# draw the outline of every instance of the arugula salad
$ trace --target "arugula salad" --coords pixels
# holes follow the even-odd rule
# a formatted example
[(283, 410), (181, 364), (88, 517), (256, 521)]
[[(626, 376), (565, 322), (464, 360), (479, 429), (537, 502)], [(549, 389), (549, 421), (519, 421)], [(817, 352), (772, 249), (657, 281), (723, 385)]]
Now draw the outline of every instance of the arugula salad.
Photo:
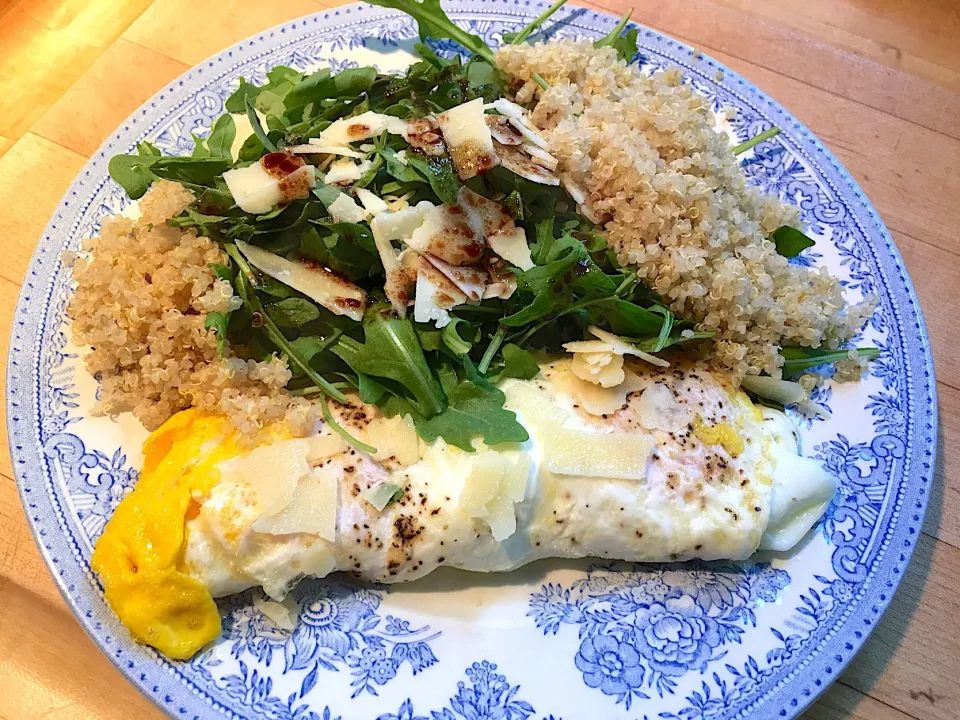
[[(340, 429), (325, 403), (355, 393), (390, 416), (411, 416), (421, 439), (444, 441), (469, 451), (478, 436), (488, 445), (528, 439), (526, 430), (505, 407), (498, 382), (506, 378), (530, 379), (539, 373), (538, 353), (561, 353), (572, 343), (625, 343), (627, 353), (659, 366), (671, 352), (709, 343), (713, 333), (678, 315), (610, 248), (600, 218), (591, 217), (578, 188), (565, 181), (559, 161), (482, 39), (453, 24), (436, 0), (371, 0), (374, 4), (405, 11), (419, 23), (418, 60), (403, 74), (384, 74), (371, 67), (305, 72), (285, 66), (272, 67), (263, 86), (242, 79), (206, 138), (196, 137), (192, 156), (167, 157), (148, 142), (139, 143), (136, 154), (113, 157), (109, 174), (136, 200), (157, 180), (173, 180), (193, 192), (196, 200), (167, 223), (218, 242), (230, 260), (211, 267), (243, 302), (233, 311), (207, 313), (206, 327), (216, 333), (219, 352), (260, 361), (279, 354), (292, 370), (288, 393), (320, 400), (328, 423)], [(784, 346), (785, 377), (849, 357), (849, 351)], [(743, 386), (772, 405), (798, 402), (797, 383), (749, 375)], [(627, 29), (629, 14), (596, 47), (612, 47), (625, 62), (637, 56), (637, 29)], [(794, 257), (814, 242), (799, 230), (785, 225), (771, 235), (781, 256)], [(502, 40), (517, 45), (534, 39), (565, 0), (560, 0), (527, 26)], [(426, 40), (451, 40), (468, 50), (470, 56), (441, 57)], [(235, 153), (241, 116), (253, 130)], [(771, 131), (733, 148), (740, 154), (776, 133)], [(868, 347), (856, 353), (870, 360), (878, 351)]]

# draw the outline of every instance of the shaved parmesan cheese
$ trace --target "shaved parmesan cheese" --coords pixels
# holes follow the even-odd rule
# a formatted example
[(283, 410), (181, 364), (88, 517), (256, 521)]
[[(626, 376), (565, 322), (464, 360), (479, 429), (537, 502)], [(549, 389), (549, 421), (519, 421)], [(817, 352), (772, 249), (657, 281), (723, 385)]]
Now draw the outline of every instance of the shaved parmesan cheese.
[(460, 506), (469, 516), (485, 520), (490, 527), (494, 539), (499, 542), (511, 536), (516, 531), (516, 519), (514, 503), (524, 501), (531, 460), (525, 455), (521, 455), (515, 462), (495, 451), (484, 451), (471, 458), (471, 472), (464, 484), (459, 500)]
[(306, 459), (309, 451), (310, 443), (309, 439), (294, 439), (257, 447), (245, 456), (232, 459), (219, 465), (221, 473), (224, 477), (231, 476), (235, 480), (246, 484), (253, 490), (264, 515), (271, 515), (279, 512), (288, 506), (292, 499), (299, 479), (311, 471)]
[(379, 136), (385, 131), (395, 134), (401, 134), (406, 128), (406, 122), (398, 118), (369, 111), (356, 116), (337, 120), (320, 133), (320, 137), (310, 141), (329, 146), (340, 147), (348, 145), (353, 142)]
[(545, 464), (550, 471), (558, 474), (639, 480), (645, 478), (648, 459), (656, 444), (650, 435), (635, 433), (593, 433), (559, 427), (543, 435), (543, 453)]
[(237, 239), (236, 245), (249, 262), (260, 271), (306, 295), (335, 314), (347, 316), (359, 322), (362, 318), (366, 305), (366, 292), (344, 279), (324, 268), (294, 262)]
[(414, 251), (408, 248), (400, 253), (396, 260), (397, 266), (387, 270), (384, 285), (384, 291), (392, 306), (401, 318), (405, 318), (408, 305), (415, 292), (415, 288), (418, 274), (417, 269), (420, 256)]
[[(565, 418), (564, 413), (556, 403), (547, 399), (544, 392), (533, 384), (510, 379), (504, 382), (500, 386), (506, 397), (505, 407), (519, 415), (524, 426), (528, 428), (535, 427), (547, 429), (562, 424)], [(546, 374), (551, 380), (555, 379), (555, 374), (552, 370)]]
[(599, 340), (584, 340), (582, 341), (576, 341), (565, 343), (562, 347), (570, 353), (592, 353), (613, 352), (609, 344)]
[(611, 351), (619, 355), (634, 355), (656, 366), (663, 367), (669, 367), (670, 363), (656, 356), (642, 351), (613, 334), (595, 326), (588, 326), (588, 331), (596, 337), (602, 340), (610, 345)]
[(489, 278), (486, 272), (478, 268), (468, 266), (464, 267), (453, 266), (431, 255), (423, 255), (427, 260), (450, 280), (469, 300), (478, 301), (482, 299), (486, 284)]
[(466, 213), (468, 222), (476, 234), (485, 237), (491, 236), (514, 225), (512, 216), (503, 205), (487, 198), (463, 185), (458, 192), (458, 203)]
[(252, 526), (255, 531), (273, 535), (285, 535), (302, 533), (316, 535), (330, 542), (335, 542), (338, 495), (337, 470), (327, 467), (317, 467), (300, 478), (289, 502), (283, 510), (277, 513), (259, 518)]
[(271, 600), (267, 600), (255, 594), (253, 600), (254, 607), (277, 626), (280, 630), (291, 631), (295, 628), (296, 620), (299, 614), (299, 606), (292, 596), (287, 596), (282, 603)]
[(324, 183), (329, 184), (347, 184), (360, 180), (364, 174), (372, 165), (371, 160), (362, 160), (359, 164), (354, 162), (348, 158), (343, 158), (333, 162), (330, 166), (324, 177)]
[(528, 270), (534, 266), (524, 229), (513, 224), (512, 231), (503, 231), (487, 237), (487, 244), (500, 257), (523, 270)]
[(581, 379), (572, 372), (568, 362), (560, 361), (548, 372), (548, 377), (560, 391), (570, 395), (584, 411), (595, 416), (611, 415), (622, 409), (626, 405), (628, 395), (644, 388), (644, 383), (637, 375), (628, 370), (624, 370), (625, 377), (623, 382), (611, 387), (603, 387), (598, 384)]
[(374, 218), (370, 225), (375, 234), (379, 233), (384, 239), (388, 241), (409, 239), (413, 234), (424, 222), (426, 215), (436, 207), (428, 201), (422, 201), (413, 207), (409, 207), (399, 211), (380, 215)]
[(561, 173), (560, 178), (564, 188), (577, 205), (582, 205), (586, 200), (586, 189), (576, 182), (572, 178), (568, 173)]
[(317, 465), (333, 456), (343, 453), (349, 450), (349, 446), (346, 442), (339, 434), (331, 432), (330, 434), (320, 435), (316, 435), (309, 438), (310, 445), (307, 460), (311, 465)]
[(305, 144), (284, 148), (292, 153), (301, 154), (326, 154), (359, 159), (364, 159), (364, 153), (345, 146), (336, 146), (324, 144), (318, 139), (315, 138), (310, 140)]
[(451, 320), (448, 310), (457, 305), (465, 303), (467, 299), (463, 293), (426, 259), (421, 256), (418, 263), (416, 289), (414, 309), (414, 319), (418, 322), (435, 322), (437, 328), (445, 327)]
[(482, 97), (455, 107), (439, 115), (437, 119), (452, 160), (461, 180), (467, 180), (497, 165), (497, 159), (490, 130), (486, 123)]
[(378, 223), (378, 218), (374, 217), (370, 223), (371, 229), (376, 247), (382, 264), (387, 275), (397, 270), (399, 266), (398, 254), (391, 241), (384, 232)]
[(479, 262), (484, 248), (484, 238), (471, 226), (467, 212), (458, 203), (432, 208), (424, 215), (422, 223), (407, 240), (408, 245), (419, 252), (430, 254), (456, 266), (474, 265)]
[(409, 416), (404, 417), (398, 416), (391, 418), (381, 417), (371, 420), (363, 431), (363, 440), (378, 450), (372, 457), (378, 461), (393, 459), (402, 466), (408, 466), (417, 462), (420, 458), (419, 438)]
[(559, 159), (542, 149), (532, 144), (524, 144), (522, 149), (526, 152), (533, 158), (541, 163), (546, 167), (554, 171), (559, 166)]
[(499, 495), (486, 504), (486, 515), (482, 518), (489, 526), (494, 540), (500, 542), (512, 536), (517, 531), (516, 514), (513, 501), (505, 495)]
[(653, 383), (644, 390), (637, 404), (636, 409), (641, 425), (648, 430), (659, 430), (667, 432), (674, 432), (680, 430), (692, 421), (692, 414), (688, 407), (680, 405), (670, 390), (662, 383)]
[(554, 186), (560, 185), (560, 180), (554, 173), (555, 166), (551, 166), (532, 156), (522, 147), (511, 146), (495, 143), (495, 149), (500, 162), (508, 170), (532, 182)]
[(483, 299), (499, 298), (504, 299), (510, 298), (517, 289), (516, 276), (510, 275), (505, 277), (499, 278), (495, 281), (487, 285), (484, 291)]
[(376, 216), (389, 211), (386, 203), (372, 192), (364, 188), (359, 188), (354, 191), (364, 207), (371, 215)]
[(621, 384), (625, 378), (623, 366), (623, 356), (615, 354), (609, 351), (601, 352), (575, 353), (570, 366), (573, 373), (579, 378), (587, 382), (594, 383), (606, 388), (610, 388)]
[(475, 457), (471, 458), (471, 471), (465, 482), (459, 498), (459, 505), (470, 517), (485, 517), (488, 513), (487, 504), (500, 495), (500, 483), (505, 470), (506, 458), (495, 451), (478, 452)]
[(408, 207), (397, 212), (383, 213), (374, 217), (370, 224), (375, 243), (387, 276), (385, 290), (393, 306), (401, 317), (405, 317), (408, 290), (407, 286), (415, 282), (416, 266), (412, 267), (412, 273), (401, 275), (401, 263), (391, 241), (408, 239), (416, 229), (422, 225), (425, 214), (435, 206), (424, 200), (415, 207)]
[(502, 115), (507, 117), (513, 126), (530, 142), (545, 150), (548, 149), (548, 143), (539, 133), (530, 120), (524, 108), (504, 98), (500, 98), (486, 107), (491, 107)]
[(327, 209), (333, 219), (338, 222), (345, 222), (358, 223), (364, 221), (367, 216), (366, 211), (358, 205), (354, 199), (345, 193), (341, 193), (329, 206)]
[(267, 213), (275, 207), (278, 203), (306, 195), (299, 192), (292, 196), (289, 188), (303, 189), (306, 194), (316, 181), (314, 167), (309, 165), (301, 167), (283, 178), (276, 177), (265, 170), (259, 161), (246, 167), (229, 170), (223, 173), (223, 177), (237, 205), (246, 212), (257, 214)]

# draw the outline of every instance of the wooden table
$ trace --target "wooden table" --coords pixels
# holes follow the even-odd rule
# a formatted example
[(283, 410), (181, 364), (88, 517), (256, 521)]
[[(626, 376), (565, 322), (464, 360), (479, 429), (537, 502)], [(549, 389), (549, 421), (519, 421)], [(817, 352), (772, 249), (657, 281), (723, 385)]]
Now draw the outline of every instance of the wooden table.
[[(836, 153), (873, 201), (896, 240), (920, 295), (936, 356), (941, 426), (936, 481), (923, 533), (906, 577), (879, 627), (838, 682), (808, 711), (807, 719), (858, 718), (865, 720), (955, 720), (960, 717), (960, 365), (956, 342), (960, 334), (960, 90), (960, 0), (644, 0), (635, 7), (633, 19), (685, 41), (740, 72), (798, 116)], [(268, 27), (337, 4), (336, 0), (0, 0), (0, 236), (4, 245), (0, 273), (0, 356), (5, 357), (12, 312), (32, 249), (55, 205), (85, 160), (128, 114), (165, 84), (214, 52)], [(0, 466), (0, 720), (43, 718), (161, 718), (161, 713), (124, 680), (76, 624), (36, 551), (18, 499), (9, 458), (3, 453)], [(632, 4), (631, 0), (599, 0), (587, 3), (619, 15)]]

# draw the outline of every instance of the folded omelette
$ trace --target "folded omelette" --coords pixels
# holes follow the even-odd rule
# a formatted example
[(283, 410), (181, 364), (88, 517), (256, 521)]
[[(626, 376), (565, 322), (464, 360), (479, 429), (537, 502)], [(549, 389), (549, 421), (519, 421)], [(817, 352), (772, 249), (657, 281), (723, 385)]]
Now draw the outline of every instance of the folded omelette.
[(106, 599), (137, 639), (174, 658), (188, 658), (221, 632), (215, 598), (258, 586), (278, 601), (303, 578), (344, 571), (365, 580), (388, 583), (413, 581), (444, 565), (482, 573), (508, 571), (538, 559), (594, 557), (649, 562), (746, 558), (759, 549), (790, 550), (820, 518), (836, 491), (836, 481), (814, 461), (799, 456), (797, 431), (782, 412), (758, 408), (722, 376), (688, 363), (666, 369), (631, 365), (626, 382), (608, 389), (579, 380), (567, 359), (545, 365), (535, 380), (505, 380), (499, 387), (530, 436), (524, 444), (481, 445), (470, 453), (441, 441), (421, 441), (407, 418), (385, 418), (378, 409), (356, 400), (335, 410), (339, 422), (378, 451), (371, 455), (353, 448), (323, 424), (309, 437), (294, 437), (281, 425), (264, 428), (253, 446), (241, 441), (223, 417), (187, 410), (174, 416), (144, 442), (144, 467), (135, 491), (123, 500), (96, 545), (91, 565), (103, 581)]

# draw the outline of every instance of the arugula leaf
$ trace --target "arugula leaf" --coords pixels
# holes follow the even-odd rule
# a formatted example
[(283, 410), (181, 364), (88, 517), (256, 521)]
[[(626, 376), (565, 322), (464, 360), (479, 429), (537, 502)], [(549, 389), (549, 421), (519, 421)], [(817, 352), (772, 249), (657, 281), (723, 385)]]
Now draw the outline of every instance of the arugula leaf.
[(469, 33), (455, 25), (443, 10), (439, 0), (371, 0), (371, 3), (379, 6), (401, 10), (415, 19), (418, 23), (421, 41), (430, 38), (435, 40), (450, 39), (460, 44), (475, 55), (479, 56), (495, 65), (494, 52), (477, 36)]
[(637, 42), (638, 32), (636, 28), (629, 30), (626, 35), (622, 34), (632, 15), (632, 9), (626, 13), (612, 30), (604, 37), (594, 43), (594, 48), (613, 47), (616, 51), (619, 59), (626, 62), (630, 62), (638, 51)]
[(231, 94), (225, 102), (224, 107), (228, 113), (241, 113), (245, 112), (247, 98), (249, 98), (251, 102), (255, 100), (261, 91), (260, 87), (246, 81), (246, 78), (241, 77), (238, 89)]
[(431, 187), (442, 203), (455, 203), (458, 195), (460, 184), (449, 156), (427, 158), (423, 154), (410, 150), (407, 154), (408, 165), (412, 167), (428, 180)]
[(208, 266), (214, 273), (217, 278), (222, 280), (226, 280), (232, 283), (234, 275), (230, 267), (229, 266), (217, 263), (209, 263)]
[[(428, 64), (438, 71), (442, 71), (452, 66), (460, 66), (460, 55), (448, 60), (437, 55), (434, 49), (424, 42), (418, 42), (414, 44), (414, 51)], [(415, 77), (419, 77), (426, 73), (426, 69), (412, 68), (409, 75)]]
[(245, 110), (248, 119), (253, 130), (254, 135), (265, 149), (270, 152), (276, 152), (277, 148), (263, 128), (254, 106), (249, 97), (245, 99), (246, 106)]
[(297, 293), (293, 289), (268, 275), (257, 270), (253, 269), (249, 274), (249, 279), (252, 286), (256, 291), (280, 299), (295, 297)]
[(233, 117), (229, 114), (223, 114), (215, 123), (207, 140), (207, 147), (211, 156), (225, 158), (232, 162), (232, 148), (236, 135), (236, 129)]
[(388, 307), (372, 307), (367, 311), (364, 323), (365, 342), (361, 343), (348, 336), (342, 336), (331, 349), (336, 354), (356, 372), (394, 380), (413, 396), (416, 407), (420, 414), (429, 417), (439, 414), (445, 406), (445, 397), (436, 379), (430, 370), (413, 326), (409, 320), (392, 317)]
[(327, 208), (342, 194), (342, 191), (334, 185), (328, 185), (321, 183), (317, 183), (312, 190), (313, 195), (318, 198), (323, 205)]
[(355, 98), (370, 90), (377, 76), (377, 70), (372, 67), (363, 67), (359, 68), (348, 68), (333, 76), (326, 68), (304, 78), (284, 97), (284, 105), (287, 117), (292, 118), (309, 106), (316, 108), (322, 101), (333, 98)]
[[(383, 151), (383, 155), (386, 160), (386, 165), (388, 174), (401, 183), (412, 183), (417, 182), (426, 183), (427, 179), (414, 168), (407, 164), (402, 163), (397, 157), (397, 151), (387, 146)], [(408, 151), (407, 156), (411, 155)]]
[(524, 210), (522, 197), (518, 190), (514, 190), (503, 201), (505, 206), (516, 221), (523, 221), (524, 217)]
[(628, 339), (628, 341), (637, 346), (640, 350), (650, 353), (658, 353), (665, 349), (678, 344), (706, 339), (713, 337), (714, 333), (707, 331), (694, 331), (692, 336), (684, 337), (680, 331), (675, 331), (668, 336), (664, 342), (659, 338)]
[(788, 258), (796, 257), (804, 250), (815, 245), (815, 241), (796, 228), (784, 225), (777, 229), (771, 236), (775, 243), (777, 252), (781, 255)]
[(278, 326), (298, 328), (319, 318), (320, 312), (315, 305), (306, 299), (295, 297), (291, 297), (263, 306), (267, 313)]
[(515, 45), (519, 44), (525, 41), (534, 33), (558, 10), (568, 1), (566, 0), (557, 0), (539, 16), (529, 23), (518, 32), (510, 32), (504, 33), (502, 37), (504, 42), (508, 44)]
[(149, 170), (149, 164), (144, 164), (143, 160), (137, 156), (131, 155), (116, 155), (111, 158), (108, 165), (108, 171), (110, 175), (125, 191), (130, 198), (136, 200), (142, 197), (147, 191), (155, 176)]
[(466, 78), (468, 83), (471, 88), (479, 88), (483, 86), (493, 84), (497, 82), (499, 78), (499, 71), (495, 67), (484, 61), (480, 60), (470, 61), (466, 67)]
[(614, 334), (630, 337), (652, 337), (657, 343), (664, 318), (659, 315), (628, 301), (612, 297), (602, 299), (592, 303), (583, 312), (592, 324), (607, 326)]
[(197, 197), (195, 201), (191, 203), (191, 207), (203, 215), (226, 215), (234, 205), (234, 200), (231, 194), (227, 191), (216, 188), (205, 188)]
[(136, 146), (137, 152), (139, 157), (145, 160), (152, 158), (159, 158), (162, 154), (160, 150), (151, 143), (147, 141), (139, 141)]
[(612, 43), (612, 47), (616, 50), (619, 60), (630, 63), (639, 52), (638, 43), (639, 30), (633, 27)]
[(503, 348), (502, 353), (504, 364), (500, 377), (506, 377), (524, 379), (531, 379), (539, 374), (540, 368), (534, 356), (529, 352), (512, 343), (507, 343)]
[[(294, 364), (325, 394), (343, 403), (347, 402), (345, 396), (325, 379), (310, 367), (309, 363), (285, 337), (270, 317), (265, 312), (262, 304), (254, 291), (251, 279), (255, 277), (249, 264), (234, 243), (224, 244), (224, 250), (237, 265), (238, 269), (236, 287), (238, 294), (249, 312), (254, 316), (259, 315), (263, 321), (263, 328), (270, 341)], [(330, 412), (327, 408), (325, 416)]]
[(356, 223), (317, 222), (317, 224), (332, 233), (322, 236), (314, 226), (304, 230), (300, 237), (300, 249), (302, 254), (312, 257), (322, 264), (356, 281), (383, 273), (383, 268), (369, 226)]
[(231, 166), (231, 161), (225, 158), (219, 157), (196, 158), (190, 157), (163, 157), (156, 160), (148, 167), (155, 175), (165, 179), (178, 181), (184, 184), (210, 187), (214, 185), (217, 178)]
[(160, 151), (148, 142), (144, 141), (137, 144), (137, 155), (117, 155), (112, 157), (108, 164), (108, 171), (111, 176), (127, 193), (130, 198), (136, 200), (143, 196), (156, 177), (150, 169), (161, 156)]
[(529, 438), (527, 431), (517, 420), (514, 413), (504, 408), (505, 396), (500, 390), (481, 386), (469, 381), (463, 381), (448, 391), (448, 405), (445, 411), (429, 419), (413, 417), (419, 435), (429, 442), (441, 437), (447, 442), (469, 452), (474, 452), (472, 440), (479, 435), (487, 445), (492, 445), (507, 442), (523, 442)]
[(372, 377), (363, 373), (358, 373), (357, 377), (358, 393), (362, 402), (373, 404), (379, 404), (388, 391), (384, 385)]
[(207, 312), (203, 329), (208, 330), (213, 329), (216, 335), (217, 343), (217, 358), (222, 360), (227, 340), (227, 330), (229, 323), (230, 313), (220, 312)]
[(289, 341), (289, 344), (300, 357), (305, 361), (309, 363), (315, 356), (327, 350), (332, 343), (335, 342), (339, 334), (338, 333), (328, 338), (323, 338), (313, 335), (304, 335), (294, 340)]
[(266, 153), (266, 149), (256, 134), (251, 134), (244, 142), (239, 151), (237, 157), (238, 161), (249, 163), (260, 159)]
[[(785, 360), (782, 368), (784, 376), (795, 375), (813, 367), (824, 364), (832, 364), (849, 357), (848, 349), (832, 350), (821, 348), (795, 347), (783, 347), (780, 353)], [(871, 347), (856, 349), (859, 357), (869, 360), (876, 360), (880, 354), (879, 349)]]
[(464, 356), (469, 352), (472, 347), (472, 342), (464, 339), (459, 333), (457, 329), (457, 325), (464, 324), (469, 328), (470, 326), (468, 322), (461, 317), (451, 316), (451, 322), (442, 330), (441, 337), (444, 344), (450, 352), (457, 356)]
[(189, 227), (194, 226), (204, 228), (209, 225), (216, 225), (229, 219), (224, 216), (218, 216), (202, 214), (194, 210), (188, 206), (181, 215), (171, 218), (166, 221), (167, 225), (174, 227)]
[(554, 312), (566, 309), (578, 298), (597, 298), (613, 295), (617, 288), (616, 283), (603, 273), (592, 259), (583, 243), (570, 235), (565, 235), (553, 242), (546, 254), (546, 262), (521, 273), (518, 278), (519, 289), (535, 294), (534, 300), (515, 313), (503, 318), (500, 322), (506, 326), (517, 327), (528, 324)]
[(210, 152), (206, 145), (206, 140), (195, 133), (191, 133), (194, 141), (194, 149), (190, 157), (209, 157), (211, 153)]

